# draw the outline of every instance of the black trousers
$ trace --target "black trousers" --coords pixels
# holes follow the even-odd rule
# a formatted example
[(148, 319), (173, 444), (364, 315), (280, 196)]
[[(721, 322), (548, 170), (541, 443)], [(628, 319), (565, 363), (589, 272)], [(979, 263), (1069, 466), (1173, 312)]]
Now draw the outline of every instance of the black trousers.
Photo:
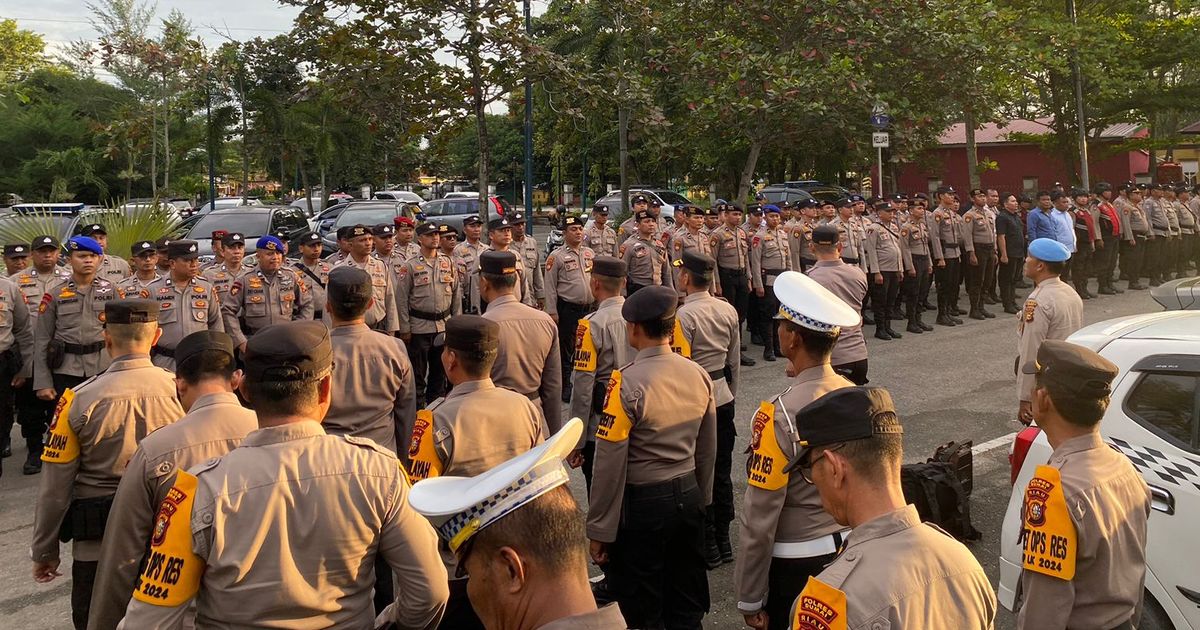
[(778, 322), (774, 317), (779, 309), (779, 302), (771, 286), (764, 286), (764, 296), (758, 298), (759, 307), (759, 330), (764, 339), (764, 345), (771, 347), (779, 354), (779, 342), (777, 334)]
[(809, 577), (817, 575), (835, 558), (836, 553), (808, 558), (772, 558), (768, 579), (768, 593), (765, 611), (768, 616), (768, 630), (787, 630), (791, 628), (790, 610), (793, 603), (805, 586)]
[(93, 588), (96, 578), (98, 566), (98, 561), (87, 561), (73, 560), (71, 575), (71, 607), (73, 627), (77, 630), (86, 630), (88, 623)]
[(915, 322), (920, 311), (919, 306), (922, 287), (927, 287), (930, 280), (931, 264), (929, 255), (919, 255), (915, 254), (911, 256), (915, 270), (915, 276), (905, 275), (900, 288), (906, 304), (906, 317), (911, 322)]
[(960, 259), (954, 258), (946, 258), (944, 267), (934, 267), (935, 276), (937, 283), (937, 293), (939, 304), (949, 308), (957, 304), (959, 289), (960, 267)]
[(424, 408), (430, 402), (445, 394), (447, 388), (447, 384), (441, 360), (442, 346), (434, 345), (437, 335), (433, 333), (417, 334), (413, 333), (407, 347), (413, 368), (416, 398), (416, 406), (418, 410)]
[(626, 486), (620, 527), (615, 542), (609, 545), (609, 562), (604, 568), (612, 592), (629, 627), (645, 630), (699, 630), (710, 603), (704, 552), (705, 507), (693, 473), (674, 480), (650, 486)]
[(739, 316), (739, 323), (745, 322), (747, 317), (750, 293), (748, 276), (744, 270), (739, 270), (723, 268), (718, 268), (722, 295), (736, 310)]
[(1165, 253), (1166, 237), (1160, 236), (1156, 236), (1146, 241), (1145, 263), (1145, 270), (1144, 275), (1148, 276), (1151, 282), (1161, 282), (1163, 271)]
[(876, 326), (888, 327), (890, 305), (895, 301), (898, 295), (903, 272), (889, 271), (891, 272), (881, 272), (883, 283), (876, 282), (875, 274), (870, 274), (870, 290), (872, 297), (872, 304)]
[(374, 609), (377, 616), (384, 608), (395, 601), (395, 595), (392, 569), (381, 554), (377, 554), (374, 562), (375, 584), (373, 598)]
[(856, 385), (861, 386), (865, 385), (870, 381), (867, 377), (868, 369), (868, 359), (863, 359), (858, 361), (833, 366), (833, 370), (849, 380)]
[(714, 523), (719, 525), (727, 524), (733, 520), (735, 515), (732, 475), (733, 450), (736, 438), (735, 401), (717, 407), (717, 451), (715, 456), (712, 511)]
[(15, 348), (0, 352), (0, 444), (9, 444), (12, 428), (15, 422), (16, 389), (11, 386), (12, 379), (18, 371), (18, 355)]
[(52, 383), (59, 397), (64, 393), (66, 389), (73, 388), (85, 381), (89, 377), (83, 377), (57, 373), (52, 373)]
[(1117, 263), (1118, 255), (1121, 245), (1118, 237), (1106, 235), (1103, 241), (1103, 248), (1097, 251), (1093, 261), (1095, 273), (1098, 280), (1098, 288), (1103, 289), (1113, 289), (1113, 277)]
[(1148, 239), (1143, 236), (1135, 236), (1135, 244), (1131, 244), (1126, 241), (1121, 242), (1119, 264), (1123, 276), (1126, 276), (1131, 284), (1140, 283), (1140, 278), (1146, 275), (1145, 270), (1145, 261)]
[(590, 495), (590, 490), (592, 479), (595, 454), (595, 442), (592, 440), (587, 440), (581, 450), (583, 461), (580, 467), (584, 475), (586, 487)]
[(438, 626), (438, 630), (485, 630), (469, 599), (467, 589), (468, 579), (450, 579), (449, 584), (449, 596), (445, 612)]
[(966, 284), (971, 311), (973, 312), (981, 309), (983, 305), (982, 298), (994, 281), (994, 267), (995, 249), (994, 245), (988, 244), (974, 243), (976, 264), (970, 264), (969, 257), (965, 268)]
[(999, 263), (998, 278), (1001, 304), (1007, 307), (1016, 307), (1015, 286), (1022, 276), (1024, 260), (1023, 256), (1015, 256), (1010, 254), (1007, 263)]
[(1070, 260), (1070, 266), (1072, 282), (1076, 289), (1076, 292), (1083, 296), (1087, 291), (1089, 276), (1092, 266), (1092, 261), (1093, 253), (1090, 243), (1080, 242), (1077, 246), (1077, 250), (1072, 256)]
[(562, 371), (563, 390), (569, 393), (571, 385), (571, 375), (573, 370), (576, 332), (578, 321), (590, 311), (590, 305), (574, 303), (558, 298), (556, 304), (558, 319), (557, 328), (558, 330)]

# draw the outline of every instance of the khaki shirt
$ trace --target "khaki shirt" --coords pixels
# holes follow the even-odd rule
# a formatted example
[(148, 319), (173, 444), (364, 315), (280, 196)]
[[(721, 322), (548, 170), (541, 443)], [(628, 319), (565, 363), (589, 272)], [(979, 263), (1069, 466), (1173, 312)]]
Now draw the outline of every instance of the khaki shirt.
[[(714, 297), (706, 291), (687, 295), (676, 313), (677, 328), (686, 340), (691, 359), (707, 372), (713, 382), (715, 402), (717, 407), (732, 403), (736, 394), (740, 373), (740, 326), (736, 309), (725, 300)], [(673, 340), (672, 346), (678, 346), (678, 340)], [(727, 370), (729, 375), (728, 379), (724, 376)]]
[(177, 470), (186, 470), (211, 458), (220, 457), (237, 446), (246, 435), (258, 428), (257, 417), (254, 412), (241, 406), (235, 394), (222, 392), (200, 396), (178, 421), (153, 432), (142, 439), (129, 461), (118, 487), (100, 551), (98, 572), (89, 615), (89, 630), (109, 630), (116, 627), (124, 614), (137, 580), (138, 569), (155, 526), (155, 515), (171, 487)]
[[(625, 298), (620, 295), (603, 300), (595, 312), (585, 315), (580, 321), (575, 343), (575, 365), (571, 375), (572, 381), (572, 393), (569, 408), (569, 416), (588, 420), (588, 425), (577, 447), (582, 448), (585, 442), (594, 441), (596, 428), (602, 413), (605, 389), (613, 370), (627, 363), (636, 353), (627, 343), (625, 323), (621, 313)], [(586, 342), (582, 331), (585, 324), (588, 336), (595, 352), (594, 368), (585, 354), (588, 350), (583, 347)]]
[(1097, 432), (1063, 441), (1054, 451), (1048, 465), (1059, 469), (1064, 497), (1077, 535), (1075, 577), (1069, 581), (1030, 571), (1022, 572), (1018, 628), (1113, 628), (1131, 619), (1136, 624), (1141, 612), (1146, 564), (1147, 523), (1151, 508), (1151, 495), (1148, 486), (1127, 457), (1104, 444)]
[(858, 217), (852, 216), (847, 219), (843, 219), (840, 215), (829, 222), (829, 225), (836, 227), (839, 233), (839, 238), (842, 248), (842, 258), (858, 259), (862, 266), (862, 245), (865, 238), (865, 228), (862, 222)]
[[(153, 365), (147, 355), (126, 355), (116, 359), (106, 371), (61, 394), (42, 458), (44, 465), (35, 513), (31, 559), (36, 562), (59, 559), (59, 530), (72, 500), (102, 497), (113, 495), (139, 442), (156, 429), (177, 421), (184, 413), (177, 399), (173, 374)], [(73, 547), (74, 560), (95, 561), (99, 558), (100, 541), (75, 541)]]
[(104, 254), (97, 271), (97, 276), (105, 279), (115, 284), (125, 279), (131, 275), (131, 269), (128, 263), (125, 259), (107, 254)]
[(913, 256), (922, 256), (929, 258), (931, 253), (928, 229), (924, 221), (911, 222), (903, 223), (900, 229), (900, 237), (902, 251), (905, 258), (906, 269), (916, 270), (913, 260)]
[[(527, 271), (524, 279), (526, 283), (523, 303), (537, 307), (539, 300), (544, 301), (545, 299), (543, 270), (540, 259), (540, 253), (535, 239), (528, 236), (518, 241), (514, 239), (509, 249), (521, 258), (524, 267)], [(514, 231), (518, 228), (514, 227)]]
[(212, 265), (201, 271), (200, 275), (214, 287), (220, 301), (226, 301), (229, 296), (229, 290), (233, 283), (246, 269), (240, 266), (236, 270), (231, 270), (223, 263)]
[(16, 283), (23, 296), (32, 317), (37, 318), (37, 308), (43, 296), (48, 292), (48, 288), (53, 284), (61, 280), (69, 280), (72, 272), (56, 266), (49, 273), (42, 273), (31, 267), (11, 275), (9, 279)]
[(962, 218), (951, 208), (938, 206), (933, 212), (929, 213), (927, 223), (931, 222), (930, 226), (931, 230), (930, 237), (933, 243), (934, 258), (938, 260), (955, 260), (960, 258), (965, 245), (961, 227), (963, 223)]
[(1160, 237), (1168, 237), (1170, 228), (1168, 216), (1162, 199), (1148, 198), (1142, 201), (1141, 206), (1150, 224), (1153, 235)]
[(133, 296), (140, 295), (141, 290), (146, 288), (155, 281), (164, 277), (156, 271), (153, 278), (148, 281), (144, 281), (136, 275), (132, 275), (116, 284), (117, 288), (126, 296)]
[(748, 272), (749, 240), (745, 231), (741, 227), (731, 228), (723, 224), (710, 233), (710, 250), (720, 269)]
[(622, 518), (624, 492), (627, 485), (649, 485), (664, 482), (694, 473), (705, 505), (711, 504), (716, 450), (716, 411), (711, 380), (699, 365), (672, 352), (667, 345), (641, 349), (632, 362), (620, 368), (621, 382), (619, 390), (609, 392), (609, 405), (619, 404), (623, 418), (604, 417), (612, 428), (607, 437), (597, 436), (586, 533), (591, 541), (614, 543)]
[(346, 266), (362, 270), (370, 276), (373, 288), (373, 301), (365, 315), (366, 324), (373, 329), (390, 334), (397, 332), (399, 328), (395, 282), (390, 268), (378, 259), (368, 256), (364, 262), (358, 262), (351, 255), (333, 267)]
[(291, 261), (291, 266), (309, 286), (312, 296), (314, 319), (326, 320), (325, 313), (327, 298), (327, 290), (329, 274), (333, 266), (327, 262), (319, 260), (311, 267), (306, 266), (301, 259)]
[(410, 242), (402, 246), (397, 243), (393, 248), (392, 253), (386, 258), (381, 256), (376, 252), (372, 253), (372, 257), (384, 263), (394, 276), (398, 275), (400, 269), (407, 260), (420, 255), (420, 246), (415, 242)]
[(901, 247), (902, 238), (898, 227), (894, 224), (872, 223), (867, 228), (866, 239), (863, 250), (865, 256), (867, 273), (896, 272), (902, 272), (906, 269), (904, 256)]
[(613, 228), (606, 224), (603, 228), (594, 224), (584, 229), (584, 244), (592, 249), (600, 255), (616, 256), (618, 246), (617, 235)]
[[(764, 607), (768, 594), (768, 577), (772, 557), (776, 557), (775, 546), (779, 543), (803, 542), (820, 538), (843, 530), (824, 509), (816, 487), (804, 481), (798, 473), (787, 475), (786, 484), (777, 490), (769, 490), (753, 485), (746, 486), (739, 525), (739, 552), (736, 558), (734, 579), (739, 611), (749, 614), (759, 611)], [(800, 372), (785, 391), (771, 400), (775, 406), (775, 440), (787, 461), (797, 456), (796, 412), (830, 391), (853, 386), (851, 382), (835, 372), (830, 364), (822, 364)], [(762, 439), (758, 434), (751, 437), (751, 448)], [(781, 466), (787, 462), (775, 462)]]
[(394, 453), (398, 451), (398, 443), (410, 434), (415, 415), (415, 389), (413, 369), (404, 342), (399, 339), (371, 329), (364, 324), (336, 326), (331, 332), (334, 369), (332, 375), (333, 399), (321, 425), (332, 435), (349, 435), (370, 439)]
[[(33, 386), (35, 390), (53, 388), (52, 371), (46, 361), (47, 348), (52, 340), (81, 345), (103, 342), (105, 304), (122, 296), (111, 282), (96, 276), (89, 287), (79, 287), (71, 277), (49, 286), (37, 308), (39, 314), (34, 332)], [(83, 377), (94, 376), (109, 367), (110, 359), (106, 350), (101, 349), (88, 354), (64, 352), (62, 364), (53, 373)]]
[(489, 247), (481, 241), (474, 242), (465, 241), (456, 245), (453, 251), (453, 256), (461, 260), (464, 271), (462, 292), (465, 299), (464, 312), (478, 314), (480, 310), (479, 288), (478, 284), (479, 256)]
[(996, 241), (996, 214), (991, 208), (986, 206), (982, 209), (972, 208), (963, 215), (964, 229), (967, 237), (963, 240), (968, 252), (974, 252), (974, 244), (989, 245), (994, 246)]
[(1148, 236), (1151, 232), (1149, 223), (1146, 217), (1145, 212), (1140, 205), (1134, 203), (1125, 196), (1119, 196), (1113, 201), (1116, 207), (1122, 214), (1123, 232), (1124, 226), (1128, 226), (1128, 232), (1122, 237), (1128, 240), (1137, 236)]
[[(153, 282), (138, 294), (144, 299), (156, 300), (160, 308), (158, 325), (163, 334), (155, 346), (173, 353), (179, 342), (190, 333), (206, 330), (225, 332), (224, 322), (221, 315), (219, 299), (215, 288), (204, 278), (194, 278), (181, 287), (168, 275)], [(152, 351), (153, 360), (156, 365), (173, 371), (177, 365), (174, 357)]]
[[(401, 269), (396, 295), (400, 334), (437, 334), (445, 331), (445, 324), (450, 316), (461, 314), (463, 309), (460, 279), (452, 259), (436, 250), (432, 259), (420, 255), (407, 261)], [(412, 315), (414, 311), (419, 311), (421, 316)]]
[(786, 230), (781, 226), (774, 230), (764, 229), (755, 235), (752, 239), (750, 258), (752, 287), (756, 290), (773, 286), (776, 277), (783, 271), (791, 269), (791, 254)]
[[(809, 268), (807, 275), (839, 298), (857, 312), (861, 312), (863, 303), (868, 291), (868, 281), (866, 275), (858, 265), (848, 264), (840, 260), (834, 261), (819, 261)], [(869, 357), (861, 323), (851, 327), (842, 327), (831, 356), (831, 364), (835, 367), (862, 360)]]
[(540, 626), (535, 630), (624, 630), (627, 625), (620, 611), (618, 604), (614, 602), (591, 612), (565, 617)]
[(997, 608), (996, 596), (979, 563), (965, 546), (934, 525), (922, 522), (912, 504), (859, 525), (849, 534), (838, 557), (816, 577), (819, 581), (846, 593), (847, 629), (852, 630), (929, 629), (983, 630), (992, 628)]
[(198, 480), (190, 519), (173, 518), (166, 527), (189, 527), (192, 546), (203, 571), (197, 594), (177, 606), (159, 606), (133, 599), (120, 628), (176, 627), (194, 600), (197, 627), (373, 628), (374, 558), (379, 554), (394, 571), (396, 600), (391, 613), (398, 627), (433, 630), (439, 622), (448, 596), (447, 576), (437, 551), (436, 535), (429, 522), (408, 505), (410, 485), (395, 455), (368, 439), (326, 435), (318, 422), (311, 420), (258, 429), (227, 454), (192, 469)]
[(673, 288), (674, 284), (669, 258), (665, 249), (658, 241), (644, 238), (636, 234), (620, 246), (618, 256), (627, 264), (627, 276), (628, 282), (644, 286), (661, 285)]
[(269, 276), (260, 270), (246, 271), (236, 279), (221, 304), (225, 331), (234, 338), (235, 347), (245, 343), (248, 336), (270, 325), (297, 320), (311, 320), (313, 315), (312, 294), (307, 285), (295, 270), (282, 267)]
[(492, 381), (499, 387), (505, 387), (525, 396), (541, 406), (548, 429), (547, 435), (553, 435), (562, 427), (561, 406), (562, 371), (557, 326), (549, 315), (520, 303), (511, 294), (501, 296), (489, 304), (484, 317), (498, 323), (500, 327), (499, 350), (491, 372)]
[(802, 261), (807, 264), (815, 260), (815, 254), (812, 248), (812, 234), (817, 224), (815, 220), (811, 222), (800, 220), (787, 227), (789, 235), (789, 247), (791, 254), (791, 269), (798, 271), (802, 268)]
[[(33, 359), (33, 321), (30, 317), (29, 309), (22, 294), (15, 283), (0, 277), (0, 353), (13, 349), (21, 360), (23, 366), (30, 365)], [(7, 378), (11, 378), (11, 372)]]
[(1024, 374), (1021, 368), (1027, 364), (1036, 360), (1038, 350), (1043, 341), (1048, 339), (1063, 340), (1082, 326), (1082, 300), (1072, 287), (1057, 276), (1040, 282), (1030, 293), (1021, 312), (1017, 313), (1018, 323), (1018, 360), (1016, 365), (1018, 397), (1021, 402), (1032, 402), (1035, 382), (1033, 374)]
[(564, 245), (552, 253), (546, 260), (545, 289), (546, 293), (545, 306), (546, 312), (551, 315), (557, 314), (557, 298), (579, 305), (590, 305), (593, 301), (590, 285), (590, 278), (595, 254), (591, 248), (584, 246), (574, 250)]

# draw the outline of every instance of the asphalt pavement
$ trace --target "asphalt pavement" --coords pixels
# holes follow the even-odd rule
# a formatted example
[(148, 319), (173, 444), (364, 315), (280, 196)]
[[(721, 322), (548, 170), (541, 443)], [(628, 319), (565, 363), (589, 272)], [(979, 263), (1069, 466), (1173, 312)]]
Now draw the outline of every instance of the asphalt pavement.
[[(953, 440), (972, 440), (975, 445), (972, 519), (984, 538), (968, 545), (994, 583), (998, 579), (997, 552), (1001, 521), (1011, 491), (1007, 457), (1009, 442), (1017, 429), (1015, 383), (1012, 368), (1016, 350), (1016, 317), (1001, 314), (995, 319), (968, 323), (954, 328), (936, 327), (935, 332), (918, 335), (905, 333), (903, 339), (884, 342), (868, 337), (871, 384), (890, 389), (905, 429), (905, 461), (916, 462), (931, 456), (938, 445)], [(63, 546), (62, 577), (46, 585), (33, 583), (28, 555), (39, 476), (22, 476), (19, 469), (26, 452), (18, 430), (13, 428), (14, 456), (4, 461), (5, 474), (0, 480), (0, 566), (9, 567), (0, 572), (0, 617), (7, 628), (70, 628), (70, 545)], [(751, 345), (747, 354), (757, 360), (757, 366), (743, 369), (737, 397), (737, 416), (741, 422), (736, 452), (742, 453), (747, 447), (749, 418), (760, 401), (786, 388), (783, 360), (769, 363), (762, 360), (760, 347)], [(705, 627), (735, 630), (743, 626), (733, 590), (733, 564), (709, 572), (712, 606)], [(1145, 290), (1084, 302), (1084, 324), (1127, 315), (1161, 310)], [(574, 471), (572, 487), (582, 506), (587, 506), (581, 473)], [(1001, 609), (996, 628), (1014, 628), (1013, 615)], [(746, 481), (735, 474), (734, 487), (738, 509)], [(534, 232), (543, 240), (548, 228), (540, 223)], [(741, 466), (735, 456), (735, 473)]]

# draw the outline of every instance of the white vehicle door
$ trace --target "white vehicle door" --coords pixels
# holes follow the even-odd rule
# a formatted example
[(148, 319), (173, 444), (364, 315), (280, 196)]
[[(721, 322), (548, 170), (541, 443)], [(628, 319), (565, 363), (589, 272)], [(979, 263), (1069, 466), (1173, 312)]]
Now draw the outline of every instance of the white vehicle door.
[(1123, 401), (1122, 409), (1110, 409), (1103, 426), (1106, 440), (1127, 456), (1149, 485), (1153, 494), (1152, 510), (1148, 526), (1147, 568), (1162, 586), (1171, 602), (1159, 602), (1168, 610), (1175, 608), (1193, 628), (1200, 626), (1200, 546), (1193, 543), (1200, 518), (1200, 356), (1176, 354), (1153, 354), (1139, 361), (1122, 381), (1113, 397), (1113, 401)]

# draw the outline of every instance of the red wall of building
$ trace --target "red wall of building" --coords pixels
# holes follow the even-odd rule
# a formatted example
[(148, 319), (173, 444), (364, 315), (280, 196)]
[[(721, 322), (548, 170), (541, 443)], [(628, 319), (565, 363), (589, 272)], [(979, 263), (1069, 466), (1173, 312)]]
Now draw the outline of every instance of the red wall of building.
[[(981, 174), (981, 187), (1019, 193), (1024, 191), (1024, 177), (1037, 177), (1037, 189), (1048, 189), (1058, 182), (1065, 186), (1071, 184), (1072, 176), (1058, 158), (1044, 154), (1036, 145), (983, 145), (976, 151), (980, 161), (996, 161), (998, 168)], [(931, 168), (922, 169), (916, 164), (903, 165), (898, 171), (898, 187), (902, 192), (911, 193), (928, 191), (930, 178), (941, 179), (943, 185), (950, 185), (961, 191), (968, 189), (966, 149), (962, 147), (946, 147), (931, 151)], [(1118, 153), (1102, 159), (1089, 159), (1091, 182), (1107, 181), (1114, 184), (1134, 179), (1134, 175), (1146, 173), (1149, 167), (1149, 156), (1139, 151)]]

